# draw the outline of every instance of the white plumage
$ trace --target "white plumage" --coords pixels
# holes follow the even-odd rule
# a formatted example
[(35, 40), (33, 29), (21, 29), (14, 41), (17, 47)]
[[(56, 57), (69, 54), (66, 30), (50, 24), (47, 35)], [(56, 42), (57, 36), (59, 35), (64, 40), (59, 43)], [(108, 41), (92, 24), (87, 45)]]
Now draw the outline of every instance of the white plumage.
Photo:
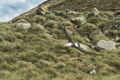
[[(64, 47), (72, 47), (73, 43), (70, 42), (70, 43), (65, 44)], [(78, 43), (74, 43), (75, 46), (78, 47)]]

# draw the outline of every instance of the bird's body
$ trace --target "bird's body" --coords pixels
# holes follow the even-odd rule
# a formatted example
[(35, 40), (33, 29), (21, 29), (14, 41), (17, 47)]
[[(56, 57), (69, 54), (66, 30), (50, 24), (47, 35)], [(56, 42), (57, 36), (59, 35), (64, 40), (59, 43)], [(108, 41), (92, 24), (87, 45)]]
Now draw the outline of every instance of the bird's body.
[(66, 44), (65, 43), (64, 47), (75, 47), (73, 46), (78, 47), (78, 45), (79, 44), (70, 42)]

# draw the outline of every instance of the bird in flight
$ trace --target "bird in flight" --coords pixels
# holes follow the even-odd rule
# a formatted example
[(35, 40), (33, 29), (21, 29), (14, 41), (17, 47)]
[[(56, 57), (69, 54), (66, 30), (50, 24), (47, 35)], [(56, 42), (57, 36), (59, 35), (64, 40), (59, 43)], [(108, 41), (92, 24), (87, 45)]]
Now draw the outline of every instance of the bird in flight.
[(63, 32), (68, 40), (68, 43), (63, 46), (66, 47), (72, 47), (76, 48), (82, 52), (86, 54), (91, 54), (91, 53), (86, 51), (81, 48), (79, 43), (78, 42), (74, 43), (73, 42), (71, 38), (68, 34), (65, 28), (64, 23), (62, 27)]

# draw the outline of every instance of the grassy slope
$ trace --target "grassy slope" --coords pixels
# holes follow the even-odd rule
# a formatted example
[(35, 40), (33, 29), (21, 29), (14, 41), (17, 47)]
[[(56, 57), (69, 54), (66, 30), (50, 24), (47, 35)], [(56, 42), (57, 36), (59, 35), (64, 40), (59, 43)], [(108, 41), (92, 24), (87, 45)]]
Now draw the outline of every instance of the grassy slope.
[(50, 7), (51, 10), (60, 10), (69, 9), (77, 11), (84, 11), (88, 10), (88, 11), (95, 7), (99, 9), (100, 10), (109, 10), (120, 9), (120, 4), (119, 6), (120, 2), (120, 1), (116, 0), (65, 0), (61, 3), (59, 3), (55, 5), (51, 6)]
[[(53, 14), (49, 14), (42, 16), (34, 14), (35, 15), (32, 14), (29, 18), (25, 17), (24, 18), (17, 21), (10, 25), (11, 24), (5, 23), (0, 23), (0, 56), (0, 79), (3, 80), (55, 80), (105, 80), (119, 80), (120, 76), (119, 77), (120, 61), (120, 52), (116, 50), (110, 51), (105, 51), (105, 50), (98, 52), (94, 50), (88, 50), (94, 54), (91, 55), (87, 55), (73, 48), (64, 48), (62, 47), (67, 41), (64, 35), (63, 34), (61, 27), (62, 23), (64, 22), (67, 27), (67, 29), (72, 38), (75, 38), (72, 40), (88, 45), (93, 45), (91, 40), (89, 43), (86, 36), (83, 36), (78, 33), (74, 30), (72, 26), (75, 25), (70, 22), (69, 23), (70, 18), (75, 16), (72, 15), (67, 18), (65, 18), (62, 16), (57, 16), (52, 13)], [(32, 27), (27, 29), (21, 28), (16, 28), (15, 25), (20, 22), (28, 22), (32, 24)], [(94, 70), (98, 71), (96, 75), (90, 75), (90, 71)], [(108, 20), (110, 15), (107, 15), (106, 12), (105, 13), (107, 20)], [(78, 16), (85, 16), (82, 14), (78, 14), (80, 15), (75, 15)], [(97, 26), (98, 22), (93, 23), (92, 21), (93, 26), (96, 23)]]
[[(95, 43), (96, 39), (95, 41), (91, 41), (89, 42), (87, 37), (86, 37), (85, 33), (87, 33), (89, 29), (84, 26), (77, 30), (73, 29), (74, 23), (70, 22), (70, 19), (74, 17), (81, 16), (86, 16), (85, 12), (77, 12), (80, 14), (69, 14), (67, 18), (64, 18), (64, 15), (59, 15), (57, 14), (65, 13), (65, 11), (56, 11), (57, 15), (51, 12), (51, 14), (43, 15), (38, 15), (34, 12), (26, 16), (23, 15), (22, 17), (18, 18), (14, 21), (13, 20), (13, 24), (4, 23), (0, 23), (0, 80), (62, 80), (114, 80), (119, 80), (120, 78), (120, 71), (119, 73), (120, 67), (120, 51), (118, 50), (109, 51), (103, 50), (99, 52), (98, 52), (94, 50), (87, 50), (93, 53), (92, 55), (87, 55), (73, 48), (63, 48), (63, 45), (68, 42), (66, 38), (63, 34), (61, 27), (63, 22), (64, 22), (67, 27), (67, 30), (73, 39), (73, 41), (76, 41), (82, 43), (86, 45), (91, 46)], [(88, 19), (89, 24), (93, 25), (97, 29), (101, 29), (100, 24), (102, 25), (106, 24), (109, 19), (113, 19), (114, 18), (111, 12), (101, 12), (101, 15), (98, 17), (93, 17)], [(31, 28), (26, 29), (22, 28), (17, 28), (15, 27), (18, 22), (30, 23), (32, 25)], [(97, 74), (93, 75), (90, 74), (90, 70), (91, 71), (95, 69), (97, 72)], [(105, 35), (109, 38), (111, 38), (111, 35)], [(81, 34), (81, 31), (85, 31), (83, 32)], [(55, 4), (53, 3), (51, 2), (51, 4)]]

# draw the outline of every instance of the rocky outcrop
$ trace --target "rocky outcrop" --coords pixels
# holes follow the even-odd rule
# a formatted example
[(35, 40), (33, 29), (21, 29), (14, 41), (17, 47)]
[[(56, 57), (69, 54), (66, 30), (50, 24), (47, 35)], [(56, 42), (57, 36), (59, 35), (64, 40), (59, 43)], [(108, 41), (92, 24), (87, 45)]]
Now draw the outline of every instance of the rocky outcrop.
[(115, 45), (117, 44), (113, 41), (99, 40), (101, 41), (98, 41), (95, 47), (96, 50), (111, 50), (116, 49)]
[(44, 5), (40, 6), (37, 10), (37, 14), (42, 15), (44, 15), (48, 10), (48, 8)]

